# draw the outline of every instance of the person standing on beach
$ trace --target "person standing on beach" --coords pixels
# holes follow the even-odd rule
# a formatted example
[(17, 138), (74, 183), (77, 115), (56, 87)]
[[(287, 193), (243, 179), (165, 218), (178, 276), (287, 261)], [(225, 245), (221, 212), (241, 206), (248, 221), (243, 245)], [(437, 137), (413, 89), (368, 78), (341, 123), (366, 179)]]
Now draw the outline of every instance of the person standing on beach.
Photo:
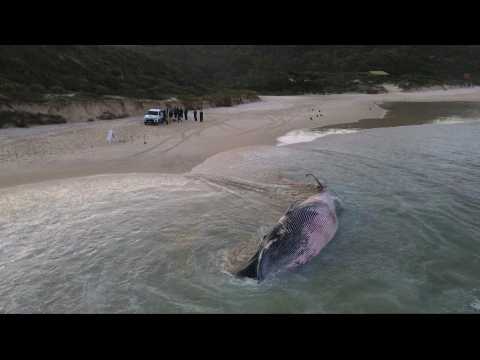
[(200, 122), (203, 122), (203, 110), (200, 110)]
[(185, 116), (185, 120), (188, 120), (188, 110), (186, 107), (184, 111)]
[(194, 109), (194, 121), (197, 121), (197, 111), (198, 110)]
[(167, 126), (169, 124), (168, 115), (169, 110), (167, 109), (165, 110), (164, 111), (164, 118), (163, 120)]
[(115, 138), (115, 136), (112, 129), (110, 129), (107, 134), (107, 141), (110, 145), (112, 143), (114, 138)]

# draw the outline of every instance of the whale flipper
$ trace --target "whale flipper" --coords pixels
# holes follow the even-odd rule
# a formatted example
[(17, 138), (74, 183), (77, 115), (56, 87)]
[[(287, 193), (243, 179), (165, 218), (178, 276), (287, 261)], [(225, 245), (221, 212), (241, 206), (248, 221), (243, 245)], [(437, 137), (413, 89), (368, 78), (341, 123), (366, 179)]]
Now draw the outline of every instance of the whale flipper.
[(259, 257), (260, 250), (258, 250), (250, 259), (244, 267), (240, 270), (236, 272), (236, 275), (240, 277), (246, 277), (250, 278), (257, 279), (258, 259), (258, 255)]

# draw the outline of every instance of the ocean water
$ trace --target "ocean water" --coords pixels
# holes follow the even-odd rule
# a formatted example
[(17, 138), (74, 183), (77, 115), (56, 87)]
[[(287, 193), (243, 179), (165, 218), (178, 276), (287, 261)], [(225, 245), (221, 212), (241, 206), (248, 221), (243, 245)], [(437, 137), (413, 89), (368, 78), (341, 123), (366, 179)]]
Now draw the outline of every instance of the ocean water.
[[(152, 174), (119, 174), (67, 179), (0, 189), (0, 312), (7, 313), (472, 313), (480, 311), (480, 128), (479, 116), (468, 107), (459, 105), (453, 113), (442, 111), (442, 105), (417, 126), (414, 121), (393, 127), (350, 126), (355, 132), (326, 129), (306, 129), (299, 133), (303, 141), (296, 141), (294, 133), (278, 141), (284, 146), (262, 146), (239, 149), (213, 156), (184, 175)], [(230, 273), (251, 254), (262, 234), (275, 223), (292, 201), (308, 197), (315, 189), (304, 173), (315, 173), (340, 197), (344, 210), (341, 215), (339, 232), (329, 245), (310, 263), (296, 270), (273, 277), (262, 283), (235, 278)], [(387, 116), (425, 119), (425, 112), (432, 111), (429, 104), (405, 115), (404, 103)], [(305, 142), (305, 133), (313, 135)]]

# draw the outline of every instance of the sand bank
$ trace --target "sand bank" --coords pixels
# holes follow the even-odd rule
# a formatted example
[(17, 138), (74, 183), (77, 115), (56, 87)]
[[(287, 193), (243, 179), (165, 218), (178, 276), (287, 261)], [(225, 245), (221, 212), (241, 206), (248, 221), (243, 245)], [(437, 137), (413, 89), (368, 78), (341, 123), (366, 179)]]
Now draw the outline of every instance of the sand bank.
[[(445, 90), (430, 90), (408, 93), (396, 91), (385, 94), (372, 95), (360, 94), (291, 96), (265, 96), (258, 102), (223, 108), (205, 109), (205, 121), (201, 123), (191, 120), (158, 127), (144, 126), (142, 117), (134, 117), (116, 120), (72, 123), (24, 128), (0, 129), (0, 187), (4, 187), (53, 179), (109, 173), (144, 172), (180, 173), (188, 171), (212, 155), (239, 147), (255, 145), (274, 145), (278, 137), (296, 129), (318, 127), (342, 123), (348, 123), (367, 118), (383, 117), (386, 111), (377, 105), (387, 101), (480, 101), (480, 88), (462, 88)], [(108, 145), (106, 138), (109, 129), (113, 129), (117, 142)]]

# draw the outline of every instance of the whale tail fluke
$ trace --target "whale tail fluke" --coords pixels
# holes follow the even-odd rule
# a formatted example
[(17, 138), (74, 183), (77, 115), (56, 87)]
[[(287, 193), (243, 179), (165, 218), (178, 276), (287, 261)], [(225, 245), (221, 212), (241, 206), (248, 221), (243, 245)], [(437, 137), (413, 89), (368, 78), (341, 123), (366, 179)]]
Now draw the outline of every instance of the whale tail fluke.
[(317, 188), (321, 193), (324, 189), (325, 191), (326, 186), (323, 185), (315, 175), (309, 173), (305, 175), (306, 177), (309, 176), (313, 177), (317, 184)]

